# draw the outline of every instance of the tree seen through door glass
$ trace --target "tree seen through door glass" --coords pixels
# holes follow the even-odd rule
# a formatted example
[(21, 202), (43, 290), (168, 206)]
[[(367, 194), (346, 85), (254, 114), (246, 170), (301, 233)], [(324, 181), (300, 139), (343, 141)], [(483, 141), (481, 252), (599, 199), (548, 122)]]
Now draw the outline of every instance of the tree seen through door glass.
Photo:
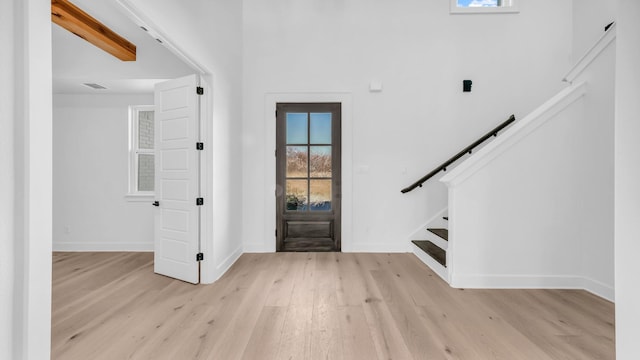
[(308, 174), (308, 146), (287, 146), (286, 151), (286, 177), (289, 178), (295, 177), (296, 178), (306, 178)]
[(330, 178), (332, 169), (331, 146), (310, 146), (310, 177), (317, 177)]

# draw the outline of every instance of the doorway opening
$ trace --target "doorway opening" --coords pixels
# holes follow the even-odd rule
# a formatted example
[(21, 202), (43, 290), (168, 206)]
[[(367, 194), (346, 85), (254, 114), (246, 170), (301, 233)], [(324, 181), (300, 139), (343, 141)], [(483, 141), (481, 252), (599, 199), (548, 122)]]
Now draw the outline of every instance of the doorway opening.
[(276, 108), (276, 189), (276, 251), (341, 251), (341, 103), (277, 103)]

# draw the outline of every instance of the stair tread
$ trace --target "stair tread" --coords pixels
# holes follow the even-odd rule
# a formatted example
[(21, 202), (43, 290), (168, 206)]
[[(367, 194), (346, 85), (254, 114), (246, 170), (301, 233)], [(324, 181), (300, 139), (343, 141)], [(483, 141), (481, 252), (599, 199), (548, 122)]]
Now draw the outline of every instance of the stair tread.
[(426, 240), (412, 240), (412, 244), (413, 243), (439, 263), (445, 267), (446, 267), (446, 251), (436, 245), (430, 241)]
[(433, 233), (443, 239), (447, 241), (448, 241), (448, 229), (440, 228), (428, 228), (427, 230)]

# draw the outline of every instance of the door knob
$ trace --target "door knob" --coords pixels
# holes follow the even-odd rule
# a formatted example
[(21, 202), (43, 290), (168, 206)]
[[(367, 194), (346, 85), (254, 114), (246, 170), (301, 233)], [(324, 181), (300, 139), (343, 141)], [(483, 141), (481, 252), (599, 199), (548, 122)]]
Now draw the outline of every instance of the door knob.
[(155, 201), (151, 204), (154, 206), (158, 207), (160, 205), (159, 201)]

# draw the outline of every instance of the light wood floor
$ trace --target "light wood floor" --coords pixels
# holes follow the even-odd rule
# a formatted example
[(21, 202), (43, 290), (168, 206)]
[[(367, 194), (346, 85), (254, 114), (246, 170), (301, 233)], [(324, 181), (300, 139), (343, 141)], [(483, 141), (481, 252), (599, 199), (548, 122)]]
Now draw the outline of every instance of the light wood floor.
[(211, 285), (191, 285), (154, 274), (151, 253), (54, 253), (53, 260), (52, 358), (61, 359), (340, 359), (614, 359), (614, 305), (583, 291), (555, 290), (453, 290), (411, 254), (284, 253), (270, 254), (244, 254), (223, 278)]

